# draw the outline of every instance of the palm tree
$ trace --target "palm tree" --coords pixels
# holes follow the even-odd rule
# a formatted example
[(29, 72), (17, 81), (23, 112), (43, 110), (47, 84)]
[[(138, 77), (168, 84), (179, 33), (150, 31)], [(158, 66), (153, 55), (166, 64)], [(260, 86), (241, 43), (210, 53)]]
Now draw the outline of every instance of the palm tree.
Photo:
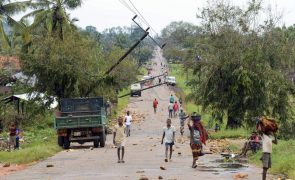
[(34, 17), (34, 20), (30, 27), (29, 27), (31, 31), (34, 31), (40, 33), (48, 33), (52, 35), (56, 35), (62, 40), (63, 40), (65, 32), (67, 31), (71, 31), (73, 22), (77, 20), (76, 19), (70, 20), (69, 16), (66, 12), (66, 10), (73, 9), (77, 8), (77, 7), (81, 6), (82, 2), (82, 0), (36, 0), (38, 1), (34, 4), (40, 7), (36, 10), (24, 16), (21, 20), (24, 20), (29, 17)]
[(11, 17), (13, 15), (20, 12), (24, 12), (31, 4), (31, 1), (12, 2), (9, 0), (0, 0), (0, 41), (2, 45), (2, 47), (0, 48), (4, 49), (9, 48), (11, 45), (8, 36), (5, 32), (4, 28), (4, 24), (10, 23), (9, 24), (12, 26), (20, 26), (20, 24)]

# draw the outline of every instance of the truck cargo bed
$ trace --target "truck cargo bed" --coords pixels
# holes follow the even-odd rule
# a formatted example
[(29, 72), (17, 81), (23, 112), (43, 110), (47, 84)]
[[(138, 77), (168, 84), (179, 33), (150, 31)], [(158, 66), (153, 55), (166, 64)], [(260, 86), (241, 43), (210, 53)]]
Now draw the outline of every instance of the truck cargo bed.
[(73, 128), (92, 127), (96, 127), (107, 124), (106, 123), (106, 116), (104, 115), (90, 115), (86, 116), (74, 116), (60, 117), (56, 117), (55, 122), (55, 128), (58, 129), (66, 129)]

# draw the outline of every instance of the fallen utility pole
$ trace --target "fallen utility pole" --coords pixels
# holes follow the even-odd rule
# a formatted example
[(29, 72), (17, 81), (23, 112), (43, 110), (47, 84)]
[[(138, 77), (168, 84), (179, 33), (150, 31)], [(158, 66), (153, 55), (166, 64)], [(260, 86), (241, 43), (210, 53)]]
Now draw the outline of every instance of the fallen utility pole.
[[(141, 89), (142, 90), (134, 91), (133, 93), (139, 92), (149, 89), (159, 86), (166, 84), (167, 84), (165, 81), (164, 83), (160, 83), (156, 85)], [(121, 98), (129, 95), (132, 93), (128, 93), (123, 95), (122, 95), (117, 98)]]
[(145, 31), (145, 33), (134, 45), (130, 47), (128, 51), (122, 56), (121, 57), (116, 63), (112, 66), (104, 73), (104, 77), (101, 78), (96, 81), (96, 83), (94, 83), (94, 85), (89, 88), (89, 89), (85, 94), (86, 97), (89, 96), (89, 95), (93, 90), (94, 89), (98, 86), (99, 86), (102, 81), (115, 69), (115, 67), (119, 65), (136, 47), (141, 42), (148, 36), (149, 32), (148, 33), (149, 28), (148, 27)]
[(134, 84), (143, 82), (155, 79), (155, 78), (163, 76), (167, 76), (168, 74), (168, 72), (165, 72), (165, 73), (155, 76), (152, 77), (148, 79), (137, 81), (132, 83)]
[(149, 32), (146, 32), (150, 29), (148, 27), (145, 31), (145, 34), (131, 47), (118, 61), (107, 71), (106, 71), (104, 75), (107, 75), (118, 65), (127, 57), (127, 55), (131, 53), (140, 42), (144, 39), (145, 39), (146, 36), (148, 36)]

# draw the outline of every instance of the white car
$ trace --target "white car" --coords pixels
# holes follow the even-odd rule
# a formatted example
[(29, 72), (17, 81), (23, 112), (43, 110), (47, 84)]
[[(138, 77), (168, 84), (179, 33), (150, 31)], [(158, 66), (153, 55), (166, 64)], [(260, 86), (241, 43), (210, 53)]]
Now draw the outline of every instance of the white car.
[(131, 94), (130, 94), (132, 98), (134, 95), (141, 96), (141, 90), (140, 92), (141, 88), (141, 84), (139, 83), (135, 83), (137, 84), (132, 84), (131, 87)]
[(176, 84), (176, 78), (173, 76), (167, 76), (165, 80), (165, 83), (166, 81), (167, 85), (170, 85), (175, 86)]

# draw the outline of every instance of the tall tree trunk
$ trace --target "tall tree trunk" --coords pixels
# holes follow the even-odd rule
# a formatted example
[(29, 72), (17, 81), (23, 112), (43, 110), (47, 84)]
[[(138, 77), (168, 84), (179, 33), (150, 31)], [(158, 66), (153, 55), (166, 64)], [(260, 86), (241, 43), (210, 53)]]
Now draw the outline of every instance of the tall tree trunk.
[(244, 117), (244, 113), (242, 112), (241, 111), (241, 110), (236, 109), (234, 110), (228, 110), (228, 119), (226, 127), (226, 129), (236, 129), (241, 127), (242, 125), (242, 121)]

